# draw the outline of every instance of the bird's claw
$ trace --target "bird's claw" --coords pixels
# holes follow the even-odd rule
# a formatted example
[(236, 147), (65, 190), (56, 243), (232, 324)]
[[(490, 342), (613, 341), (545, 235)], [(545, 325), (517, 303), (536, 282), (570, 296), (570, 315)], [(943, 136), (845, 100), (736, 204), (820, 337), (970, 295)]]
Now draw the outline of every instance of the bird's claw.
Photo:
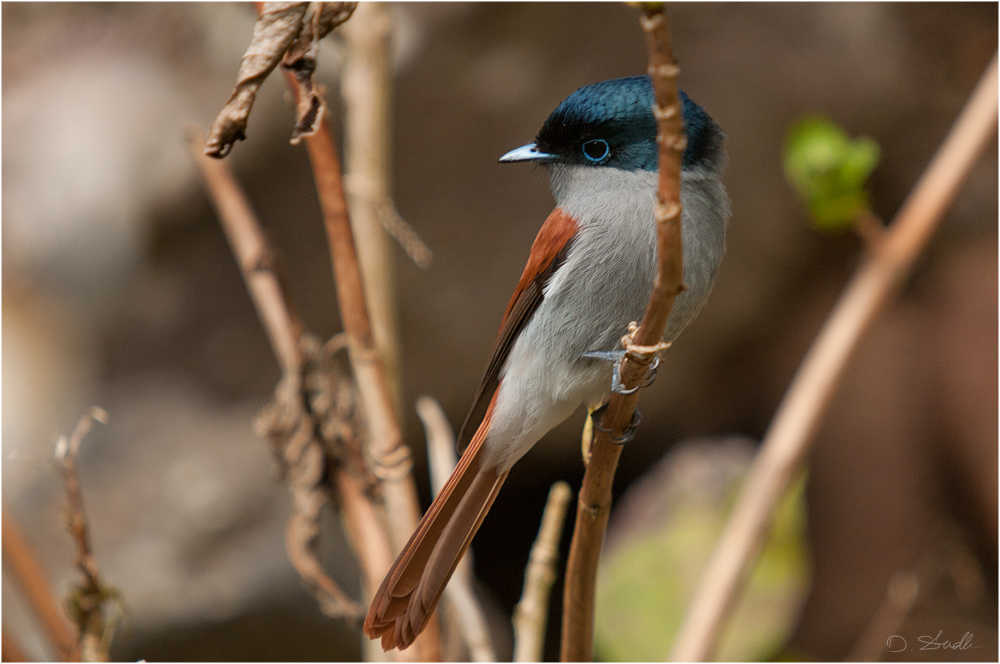
[(613, 371), (611, 392), (623, 395), (633, 394), (641, 387), (647, 387), (654, 382), (660, 360), (659, 356), (654, 356), (640, 385), (633, 388), (626, 388), (621, 380), (621, 364), (626, 352), (622, 350), (617, 351), (588, 351), (581, 355), (586, 358), (607, 361), (611, 362)]
[(632, 419), (630, 423), (622, 432), (617, 434), (613, 431), (602, 427), (599, 422), (607, 408), (607, 404), (591, 412), (592, 423), (595, 430), (608, 434), (612, 443), (616, 445), (623, 445), (630, 442), (634, 439), (637, 429), (642, 420), (642, 415), (638, 408), (634, 408)]

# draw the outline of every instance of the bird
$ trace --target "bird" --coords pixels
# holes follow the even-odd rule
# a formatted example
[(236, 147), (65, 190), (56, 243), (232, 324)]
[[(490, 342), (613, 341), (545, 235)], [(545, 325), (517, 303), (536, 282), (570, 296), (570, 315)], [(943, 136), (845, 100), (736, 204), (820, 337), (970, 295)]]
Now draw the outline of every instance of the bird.
[[(639, 75), (598, 82), (575, 90), (548, 116), (533, 142), (502, 155), (500, 163), (531, 162), (547, 171), (556, 206), (541, 227), (531, 247), (527, 263), (508, 304), (479, 387), (456, 441), (463, 455), (375, 593), (362, 630), (371, 639), (380, 638), (384, 650), (408, 648), (425, 627), (457, 565), (483, 521), (513, 465), (549, 431), (583, 405), (593, 411), (608, 402), (613, 385), (612, 357), (620, 357), (620, 341), (630, 322), (641, 319), (656, 276), (657, 126), (652, 109), (655, 100), (649, 76)], [(723, 256), (730, 205), (721, 177), (726, 161), (725, 134), (704, 110), (680, 90), (686, 140), (681, 175), (683, 278), (686, 288), (676, 299), (664, 331), (664, 341), (672, 342), (705, 304)]]

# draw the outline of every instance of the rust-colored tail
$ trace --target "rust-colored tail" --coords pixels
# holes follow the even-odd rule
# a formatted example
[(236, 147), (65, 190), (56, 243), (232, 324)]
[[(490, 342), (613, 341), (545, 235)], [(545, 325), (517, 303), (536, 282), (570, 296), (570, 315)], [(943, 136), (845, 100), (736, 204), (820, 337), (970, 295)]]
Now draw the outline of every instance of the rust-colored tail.
[(424, 628), (456, 566), (465, 552), (491, 506), (507, 475), (481, 465), (482, 449), (492, 412), (492, 403), (483, 421), (448, 481), (433, 502), (375, 594), (363, 627), (364, 633), (373, 639), (381, 636), (383, 650), (408, 648)]

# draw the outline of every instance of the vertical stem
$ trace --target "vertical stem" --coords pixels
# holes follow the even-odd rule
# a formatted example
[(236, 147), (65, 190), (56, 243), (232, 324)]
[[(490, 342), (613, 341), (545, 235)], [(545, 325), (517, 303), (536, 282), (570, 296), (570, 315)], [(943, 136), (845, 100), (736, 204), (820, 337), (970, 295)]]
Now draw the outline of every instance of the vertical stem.
[[(626, 389), (639, 386), (649, 364), (660, 349), (663, 332), (676, 296), (683, 291), (680, 185), (681, 159), (686, 144), (681, 107), (676, 81), (679, 71), (673, 55), (669, 24), (662, 2), (644, 4), (640, 24), (647, 38), (650, 62), (649, 72), (655, 96), (652, 112), (657, 121), (658, 165), (658, 202), (654, 213), (657, 230), (658, 273), (640, 326), (626, 340), (626, 356), (621, 368), (621, 380)], [(638, 397), (636, 392), (627, 395), (613, 394), (602, 419), (603, 430), (595, 438), (579, 496), (577, 515), (566, 572), (561, 661), (590, 661), (592, 657), (596, 574), (612, 501), (612, 484), (622, 448), (613, 442), (608, 431), (623, 432), (630, 424)]]
[[(363, 411), (371, 438), (368, 450), (376, 475), (380, 478), (391, 541), (396, 552), (402, 548), (419, 521), (419, 501), (410, 469), (412, 463), (410, 450), (403, 440), (380, 357), (375, 347), (354, 240), (348, 217), (339, 161), (328, 124), (324, 118), (315, 134), (304, 137), (312, 165), (330, 249), (342, 322), (349, 342), (349, 353)], [(436, 622), (432, 622), (417, 641), (417, 656), (424, 660), (437, 660), (440, 650)]]
[(391, 58), (392, 16), (384, 3), (368, 2), (359, 4), (352, 17), (341, 29), (346, 38), (348, 55), (342, 74), (342, 88), (345, 116), (345, 153), (347, 202), (351, 224), (354, 234), (376, 346), (380, 355), (397, 414), (401, 412), (400, 354), (393, 245), (383, 226), (381, 216), (391, 195), (392, 145), (392, 73)]

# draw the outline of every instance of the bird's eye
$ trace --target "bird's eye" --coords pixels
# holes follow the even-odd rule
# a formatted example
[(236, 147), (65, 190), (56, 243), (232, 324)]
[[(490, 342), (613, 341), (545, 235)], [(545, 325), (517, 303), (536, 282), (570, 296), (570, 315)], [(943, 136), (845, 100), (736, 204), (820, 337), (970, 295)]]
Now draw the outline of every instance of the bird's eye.
[(585, 157), (591, 162), (596, 163), (600, 163), (606, 160), (610, 155), (610, 148), (608, 142), (603, 139), (595, 139), (584, 142), (582, 146), (582, 150)]

